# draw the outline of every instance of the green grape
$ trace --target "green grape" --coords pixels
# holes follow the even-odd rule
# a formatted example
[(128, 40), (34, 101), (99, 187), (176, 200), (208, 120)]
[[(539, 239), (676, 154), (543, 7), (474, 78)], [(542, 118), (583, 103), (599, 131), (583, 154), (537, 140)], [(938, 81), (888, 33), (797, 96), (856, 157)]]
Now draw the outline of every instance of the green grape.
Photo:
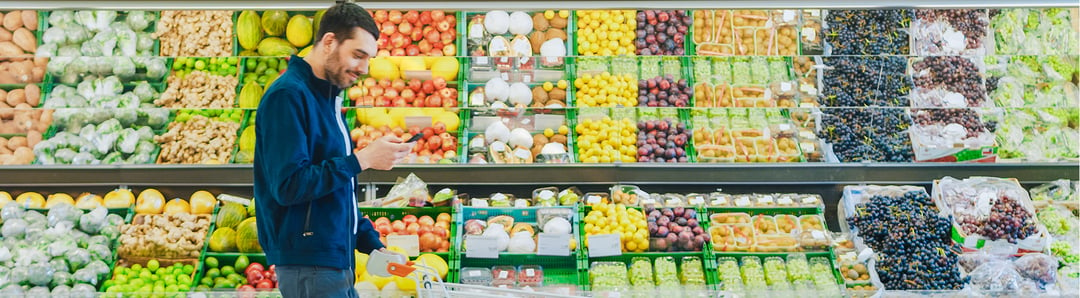
[(1061, 213), (1057, 208), (1050, 206), (1038, 212), (1037, 216), (1040, 222), (1046, 226), (1048, 232), (1055, 235), (1068, 235), (1073, 229), (1073, 224), (1069, 219), (1061, 215)]
[(695, 57), (692, 62), (692, 65), (694, 76), (695, 81), (704, 81), (712, 76), (712, 67), (707, 58), (703, 57)]
[(1080, 260), (1080, 256), (1079, 256), (1073, 252), (1073, 246), (1069, 242), (1063, 241), (1055, 241), (1051, 244), (1050, 248), (1052, 255), (1056, 256), (1061, 258), (1063, 263), (1070, 264), (1076, 263)]
[(789, 74), (790, 67), (783, 58), (776, 57), (774, 58), (768, 58), (768, 68), (770, 76), (769, 82), (779, 82), (790, 81)]
[[(713, 83), (716, 84), (727, 84), (731, 83), (732, 71), (732, 65), (730, 59), (723, 57), (712, 57), (712, 63), (713, 75), (715, 79)], [(750, 74), (747, 71), (746, 75)]]
[(788, 258), (787, 263), (788, 277), (789, 281), (793, 282), (802, 281), (811, 281), (810, 268), (809, 264), (807, 262), (806, 258), (801, 256), (793, 256)]
[(719, 276), (723, 286), (723, 290), (728, 291), (742, 291), (742, 279), (740, 275), (740, 269), (738, 263), (734, 258), (728, 257), (723, 257), (718, 260), (717, 269)]
[(680, 61), (678, 57), (664, 57), (661, 63), (661, 67), (663, 75), (670, 75), (677, 80), (682, 78), (682, 66)]
[(810, 271), (814, 284), (820, 289), (834, 288), (837, 282), (832, 272), (832, 269), (829, 265), (828, 259), (821, 257), (815, 257), (810, 260)]
[(578, 72), (597, 72), (608, 71), (608, 66), (605, 60), (601, 57), (580, 57), (577, 63)]
[(638, 78), (638, 69), (637, 60), (632, 57), (613, 57), (611, 60), (611, 74), (616, 75), (630, 74)]
[(750, 67), (752, 70), (750, 79), (752, 84), (763, 84), (767, 83), (769, 78), (768, 65), (766, 58), (762, 56), (755, 56), (751, 58)]
[(631, 284), (637, 286), (642, 286), (646, 285), (650, 288), (654, 286), (652, 265), (648, 258), (637, 257), (633, 259), (629, 270)]
[(590, 279), (594, 291), (608, 291), (617, 290), (628, 285), (627, 271), (626, 264), (609, 262), (594, 262), (590, 271)]
[(679, 285), (677, 274), (677, 266), (673, 257), (668, 256), (657, 258), (654, 262), (654, 271), (656, 284), (661, 286), (668, 285)]
[(788, 284), (786, 267), (783, 259), (776, 257), (767, 257), (764, 263), (764, 272), (766, 283), (771, 286), (779, 286)]
[(742, 264), (740, 268), (744, 284), (748, 290), (767, 290), (767, 284), (765, 280), (763, 268), (760, 260), (756, 257), (743, 257)]
[(738, 60), (733, 62), (731, 67), (732, 69), (732, 75), (733, 83), (737, 85), (744, 85), (751, 84), (751, 67), (749, 62), (744, 60)]
[(656, 56), (641, 56), (640, 73), (640, 78), (652, 78), (660, 76), (660, 57)]
[(702, 270), (702, 265), (701, 260), (697, 257), (684, 257), (680, 266), (681, 274), (681, 280), (684, 285), (704, 285), (705, 283), (704, 273)]

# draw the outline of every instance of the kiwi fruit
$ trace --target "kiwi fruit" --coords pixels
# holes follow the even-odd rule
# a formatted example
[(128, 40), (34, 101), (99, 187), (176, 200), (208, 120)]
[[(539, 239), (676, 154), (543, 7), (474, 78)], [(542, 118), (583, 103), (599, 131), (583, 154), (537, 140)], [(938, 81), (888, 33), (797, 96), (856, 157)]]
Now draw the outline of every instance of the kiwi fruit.
[(567, 39), (567, 34), (564, 30), (555, 28), (553, 28), (546, 31), (546, 37), (545, 41), (550, 40), (556, 38), (560, 38), (564, 41), (568, 40)]
[(565, 135), (558, 134), (554, 135), (550, 138), (550, 143), (559, 143), (565, 145), (567, 144), (567, 138)]
[(533, 15), (532, 19), (534, 31), (544, 31), (551, 27), (548, 21), (544, 16), (542, 12), (538, 12)]
[(541, 86), (537, 86), (532, 89), (532, 92), (533, 102), (543, 104), (548, 102), (549, 98), (549, 96), (547, 92), (545, 92)]
[(532, 46), (534, 53), (539, 53), (542, 45), (547, 39), (545, 33), (540, 31), (535, 31), (529, 35), (529, 40)]
[(553, 28), (560, 29), (564, 29), (566, 28), (568, 24), (568, 20), (557, 15), (549, 21), (550, 26)]
[[(557, 88), (553, 88), (550, 92), (549, 91), (546, 97), (550, 99), (550, 100), (554, 100), (565, 101), (566, 99), (566, 91), (562, 89)], [(535, 94), (535, 90), (534, 93)]]

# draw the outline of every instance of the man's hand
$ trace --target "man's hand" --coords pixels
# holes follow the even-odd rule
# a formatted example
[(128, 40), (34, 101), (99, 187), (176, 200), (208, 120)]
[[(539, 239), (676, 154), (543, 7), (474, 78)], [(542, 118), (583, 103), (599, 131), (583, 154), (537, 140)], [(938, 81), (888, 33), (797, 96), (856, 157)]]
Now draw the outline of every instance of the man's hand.
[(381, 170), (389, 170), (393, 168), (395, 164), (399, 163), (406, 158), (416, 143), (405, 143), (398, 137), (391, 135), (376, 140), (363, 149), (356, 153), (356, 158), (360, 165), (362, 170), (372, 169)]

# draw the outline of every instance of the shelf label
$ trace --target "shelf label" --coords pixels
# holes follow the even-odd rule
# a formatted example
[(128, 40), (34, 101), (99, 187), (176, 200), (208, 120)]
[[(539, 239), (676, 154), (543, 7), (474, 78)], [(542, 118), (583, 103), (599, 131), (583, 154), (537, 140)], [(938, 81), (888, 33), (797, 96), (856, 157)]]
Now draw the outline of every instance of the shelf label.
[(494, 237), (474, 235), (468, 235), (465, 240), (466, 242), (466, 257), (471, 258), (483, 258), (496, 259), (500, 256), (497, 247), (497, 239)]
[(811, 230), (810, 232), (812, 237), (817, 240), (822, 240), (826, 239), (825, 236), (825, 234), (821, 231), (815, 230)]
[(794, 203), (792, 199), (788, 197), (783, 197), (779, 199), (778, 198), (777, 203), (779, 205), (791, 205)]
[(535, 275), (535, 269), (531, 268), (529, 268), (525, 270), (525, 273), (526, 277), (534, 277)]
[(508, 278), (509, 271), (504, 270), (500, 270), (498, 277), (498, 279), (504, 279)]
[(816, 40), (816, 30), (812, 28), (808, 27), (802, 29), (802, 36), (808, 41), (812, 42)]
[(794, 10), (784, 10), (782, 16), (784, 22), (789, 22), (794, 21), (795, 17), (795, 13), (796, 14)]
[(592, 257), (617, 256), (622, 254), (621, 239), (621, 234), (605, 234), (603, 235), (592, 235), (588, 236), (589, 246), (589, 256)]
[(782, 92), (787, 92), (791, 91), (792, 87), (790, 82), (784, 82), (780, 83), (780, 88)]
[(387, 246), (397, 246), (403, 248), (406, 252), (409, 257), (414, 257), (419, 256), (419, 240), (417, 235), (387, 235)]
[(540, 233), (539, 232), (537, 242), (537, 255), (564, 256), (569, 256), (570, 252), (569, 248), (570, 234)]
[(809, 205), (813, 204), (817, 204), (817, 199), (814, 197), (806, 197), (801, 200), (802, 202), (802, 204)]
[(590, 205), (597, 204), (599, 204), (600, 203), (602, 198), (599, 196), (595, 195), (591, 195), (586, 198), (586, 203)]
[(738, 207), (745, 207), (751, 205), (751, 202), (748, 196), (741, 196), (737, 198), (736, 198), (734, 202), (735, 206)]

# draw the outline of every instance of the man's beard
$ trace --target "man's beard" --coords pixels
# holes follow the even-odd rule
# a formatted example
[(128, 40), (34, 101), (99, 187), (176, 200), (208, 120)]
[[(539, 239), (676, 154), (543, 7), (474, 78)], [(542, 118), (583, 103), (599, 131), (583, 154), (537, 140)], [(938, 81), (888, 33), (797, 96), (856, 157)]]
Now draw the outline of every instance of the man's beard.
[(335, 49), (326, 60), (324, 64), (324, 69), (325, 75), (330, 83), (342, 89), (350, 87), (355, 82), (348, 81), (347, 76), (348, 76), (340, 60), (339, 50)]

